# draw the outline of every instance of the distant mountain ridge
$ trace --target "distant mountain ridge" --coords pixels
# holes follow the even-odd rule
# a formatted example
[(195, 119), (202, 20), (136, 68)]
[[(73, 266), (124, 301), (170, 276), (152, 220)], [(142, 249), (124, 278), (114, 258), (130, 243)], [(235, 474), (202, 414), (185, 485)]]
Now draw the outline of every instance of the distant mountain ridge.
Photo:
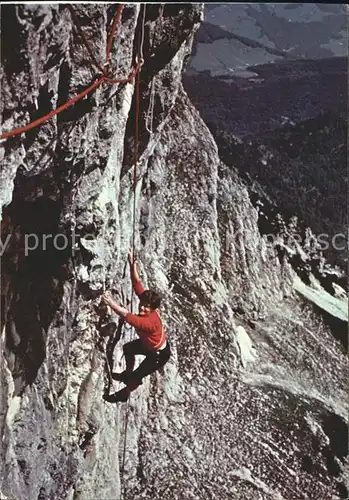
[(264, 49), (271, 54), (287, 58), (294, 59), (294, 57), (286, 51), (271, 47), (268, 46), (256, 40), (251, 39), (243, 36), (237, 35), (231, 32), (227, 31), (223, 29), (218, 26), (208, 22), (204, 22), (201, 27), (199, 31), (196, 39), (196, 43), (194, 47), (193, 55), (197, 54), (196, 53), (196, 48), (198, 43), (213, 43), (218, 40), (225, 39), (232, 39), (236, 40), (240, 42), (248, 47), (256, 48), (260, 48)]
[(194, 72), (210, 71), (211, 76), (219, 76), (238, 72), (244, 76), (248, 76), (243, 73), (247, 66), (279, 61), (280, 59), (320, 59), (332, 57), (347, 57), (348, 38), (347, 33), (347, 9), (346, 5), (307, 4), (207, 4), (205, 8), (205, 20), (197, 33), (190, 70)]
[[(347, 6), (324, 4), (207, 4), (205, 8), (205, 20), (196, 35), (191, 63), (184, 77), (185, 88), (216, 140), (222, 160), (227, 164), (236, 168), (250, 187), (250, 194), (259, 185), (257, 191), (268, 198), (286, 219), (295, 214), (303, 226), (309, 226), (317, 235), (324, 231), (331, 237), (338, 233), (346, 233), (346, 207), (347, 177), (346, 168), (348, 91)], [(347, 261), (346, 252), (330, 248), (324, 252), (327, 258), (344, 269)]]

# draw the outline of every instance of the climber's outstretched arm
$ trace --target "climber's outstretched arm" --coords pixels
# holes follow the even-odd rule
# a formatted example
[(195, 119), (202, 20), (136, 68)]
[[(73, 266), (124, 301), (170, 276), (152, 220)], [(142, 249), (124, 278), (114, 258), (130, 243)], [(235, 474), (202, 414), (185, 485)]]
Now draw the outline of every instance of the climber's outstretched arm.
[(103, 295), (102, 296), (102, 301), (120, 316), (123, 317), (125, 317), (128, 313), (129, 311), (125, 308), (116, 303), (109, 295), (105, 294)]
[(116, 303), (109, 295), (105, 294), (102, 297), (102, 301), (114, 311), (119, 315), (123, 317), (129, 324), (137, 329), (141, 329), (145, 332), (149, 333), (153, 332), (156, 327), (150, 319), (146, 317), (141, 317), (137, 315), (131, 313), (125, 308)]
[(145, 291), (145, 289), (142, 284), (140, 280), (139, 274), (137, 269), (136, 260), (134, 256), (132, 251), (131, 250), (128, 257), (130, 268), (130, 272), (132, 284), (134, 290), (138, 297)]

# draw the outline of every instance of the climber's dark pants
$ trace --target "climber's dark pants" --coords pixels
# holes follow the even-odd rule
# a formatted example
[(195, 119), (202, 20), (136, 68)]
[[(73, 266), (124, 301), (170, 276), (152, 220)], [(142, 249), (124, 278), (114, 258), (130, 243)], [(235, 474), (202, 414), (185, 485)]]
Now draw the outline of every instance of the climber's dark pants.
[[(130, 393), (134, 390), (141, 384), (144, 377), (158, 370), (166, 364), (170, 357), (171, 353), (168, 340), (165, 349), (158, 351), (150, 351), (145, 348), (139, 339), (126, 343), (123, 348), (126, 361), (126, 370), (121, 374), (122, 378), (120, 379), (125, 383), (126, 387), (113, 394), (104, 395), (105, 400), (111, 403), (114, 403), (122, 401), (126, 402), (128, 400)], [(145, 358), (135, 371), (133, 371), (136, 354), (140, 354), (145, 356)]]
[[(165, 348), (159, 351), (151, 351), (145, 348), (140, 339), (137, 339), (124, 345), (123, 349), (125, 356), (126, 363), (127, 381), (126, 385), (131, 391), (140, 385), (143, 378), (148, 375), (158, 370), (166, 364), (170, 357), (171, 353), (170, 346), (168, 340)], [(145, 356), (145, 358), (141, 363), (136, 370), (132, 371), (135, 363), (135, 354), (140, 354)]]

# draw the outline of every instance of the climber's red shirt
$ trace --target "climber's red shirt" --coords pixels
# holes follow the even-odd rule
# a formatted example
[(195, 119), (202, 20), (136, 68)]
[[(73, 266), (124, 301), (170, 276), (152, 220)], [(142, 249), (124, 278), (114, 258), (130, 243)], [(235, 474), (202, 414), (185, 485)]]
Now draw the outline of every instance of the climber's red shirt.
[[(157, 311), (153, 311), (146, 315), (136, 315), (128, 312), (125, 317), (126, 322), (135, 328), (138, 335), (145, 347), (150, 350), (153, 351), (159, 350), (166, 342), (166, 337), (159, 313)], [(139, 280), (132, 280), (134, 290), (138, 297), (145, 291), (144, 287)]]

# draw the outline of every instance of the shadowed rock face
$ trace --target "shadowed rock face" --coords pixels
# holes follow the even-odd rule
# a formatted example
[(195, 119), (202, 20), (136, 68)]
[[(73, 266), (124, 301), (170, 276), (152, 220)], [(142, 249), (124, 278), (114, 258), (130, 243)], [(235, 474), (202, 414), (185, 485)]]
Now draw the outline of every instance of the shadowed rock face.
[[(2, 143), (2, 302), (0, 424), (3, 438), (1, 452), (1, 498), (99, 500), (123, 499), (245, 499), (345, 498), (346, 424), (346, 357), (341, 344), (313, 306), (310, 293), (299, 295), (293, 287), (295, 275), (288, 250), (281, 259), (276, 247), (267, 244), (259, 228), (259, 214), (236, 170), (221, 163), (214, 140), (182, 88), (181, 73), (201, 16), (199, 5), (148, 5), (144, 14), (140, 5), (125, 6), (112, 53), (111, 72), (116, 75), (128, 75), (145, 13), (143, 62), (140, 89), (140, 160), (137, 166), (135, 238), (143, 282), (163, 296), (162, 313), (174, 355), (162, 372), (147, 378), (133, 396), (129, 406), (125, 454), (124, 449), (126, 405), (114, 406), (101, 399), (106, 386), (105, 351), (118, 319), (100, 310), (100, 294), (110, 288), (118, 301), (130, 307), (129, 273), (124, 271), (133, 228), (133, 167), (134, 84), (104, 85), (75, 107), (28, 133)], [(96, 75), (85, 48), (80, 42), (66, 6), (2, 6), (3, 38), (2, 94), (3, 130), (10, 130), (42, 115), (85, 88)], [(98, 61), (103, 61), (106, 37), (116, 5), (85, 4), (74, 8)], [(127, 326), (114, 352), (114, 368), (122, 370), (122, 344), (134, 335)], [(326, 294), (318, 283), (316, 308), (320, 309)], [(13, 48), (9, 41), (10, 34), (17, 32)], [(148, 106), (154, 96), (153, 120)], [(317, 285), (310, 272), (308, 286)]]

